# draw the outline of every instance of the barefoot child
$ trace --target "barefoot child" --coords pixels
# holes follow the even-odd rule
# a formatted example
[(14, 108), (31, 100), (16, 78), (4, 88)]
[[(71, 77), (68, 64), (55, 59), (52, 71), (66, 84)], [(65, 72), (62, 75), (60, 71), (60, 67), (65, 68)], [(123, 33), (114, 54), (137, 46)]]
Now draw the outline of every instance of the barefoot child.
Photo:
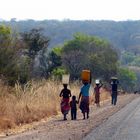
[(70, 103), (71, 111), (71, 120), (76, 120), (77, 118), (77, 107), (78, 101), (76, 100), (76, 96), (72, 96), (72, 99)]

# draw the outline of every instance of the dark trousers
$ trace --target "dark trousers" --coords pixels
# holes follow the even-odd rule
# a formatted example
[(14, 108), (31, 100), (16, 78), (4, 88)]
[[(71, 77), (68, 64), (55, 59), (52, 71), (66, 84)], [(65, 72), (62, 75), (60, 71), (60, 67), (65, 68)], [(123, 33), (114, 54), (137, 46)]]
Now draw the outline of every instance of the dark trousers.
[(76, 120), (77, 118), (77, 109), (71, 109), (71, 118), (72, 120)]
[(112, 104), (115, 105), (116, 105), (117, 101), (117, 93), (118, 92), (114, 91), (112, 93)]

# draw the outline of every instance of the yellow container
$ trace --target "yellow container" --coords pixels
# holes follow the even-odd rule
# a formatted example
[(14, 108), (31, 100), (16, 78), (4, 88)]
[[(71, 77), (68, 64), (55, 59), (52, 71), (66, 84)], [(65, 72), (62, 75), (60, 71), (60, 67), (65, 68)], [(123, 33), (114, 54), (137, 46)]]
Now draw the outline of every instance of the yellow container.
[(91, 73), (90, 70), (82, 70), (82, 75), (81, 76), (83, 81), (87, 81), (90, 82), (91, 77)]

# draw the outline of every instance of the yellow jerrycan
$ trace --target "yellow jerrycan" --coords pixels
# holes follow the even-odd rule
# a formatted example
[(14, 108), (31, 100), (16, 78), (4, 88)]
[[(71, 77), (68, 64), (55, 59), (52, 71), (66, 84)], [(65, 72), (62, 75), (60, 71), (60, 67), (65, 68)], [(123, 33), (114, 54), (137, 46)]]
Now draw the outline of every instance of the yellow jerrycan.
[(90, 82), (91, 78), (91, 74), (90, 70), (82, 70), (82, 75), (81, 76), (83, 81), (87, 81)]

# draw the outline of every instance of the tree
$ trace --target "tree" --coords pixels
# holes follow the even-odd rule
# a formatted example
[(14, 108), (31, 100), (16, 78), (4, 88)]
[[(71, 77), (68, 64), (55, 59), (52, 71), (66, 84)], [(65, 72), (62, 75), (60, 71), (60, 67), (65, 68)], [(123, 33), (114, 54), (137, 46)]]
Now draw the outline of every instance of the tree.
[[(11, 79), (11, 76), (16, 74), (13, 70), (15, 68), (14, 61), (13, 61), (15, 58), (15, 53), (14, 49), (15, 50), (13, 46), (12, 45), (11, 37), (12, 38), (11, 34), (12, 32), (10, 28), (11, 27), (4, 26), (5, 25), (0, 25), (0, 78), (1, 78), (5, 77), (3, 78), (8, 80), (6, 81), (12, 81), (8, 79)], [(12, 72), (12, 75), (11, 74)]]
[(28, 32), (26, 32), (22, 34), (23, 38), (23, 39), (26, 43), (28, 48), (29, 53), (28, 51), (30, 57), (34, 59), (37, 54), (40, 50), (44, 50), (43, 49), (48, 47), (49, 42), (49, 38), (44, 36), (42, 33), (42, 29), (33, 29)]
[(0, 40), (1, 50), (3, 46), (4, 47), (5, 47), (10, 45), (11, 43), (11, 34), (12, 32), (10, 27), (4, 25), (0, 25)]
[(28, 32), (23, 33), (22, 35), (23, 39), (27, 46), (28, 50), (28, 56), (29, 56), (31, 60), (30, 63), (31, 61), (30, 65), (31, 77), (37, 75), (33, 72), (34, 68), (34, 63), (36, 56), (40, 53), (38, 52), (42, 52), (39, 54), (42, 55), (43, 58), (44, 54), (45, 52), (46, 54), (46, 50), (48, 46), (49, 42), (50, 41), (48, 37), (44, 36), (42, 32), (42, 29), (33, 29)]
[(129, 65), (133, 62), (136, 57), (133, 53), (128, 52), (124, 52), (122, 55), (121, 62), (123, 65)]
[(63, 74), (67, 74), (66, 73), (65, 69), (64, 69), (60, 67), (56, 68), (54, 68), (52, 72), (52, 76), (53, 76), (55, 80), (60, 80), (61, 79)]
[(90, 69), (92, 72), (92, 77), (97, 78), (102, 78), (105, 80), (109, 80), (109, 78), (117, 73), (117, 69), (118, 63), (117, 64), (118, 58), (117, 53), (110, 44), (106, 41), (102, 39), (98, 38), (94, 36), (90, 36), (78, 33), (74, 35), (74, 39), (66, 42), (63, 47), (62, 56), (62, 60), (63, 64), (67, 70), (68, 70), (71, 75), (72, 79), (79, 78), (80, 74), (83, 69)]
[(50, 72), (54, 70), (52, 69), (56, 69), (56, 68), (61, 66), (62, 64), (61, 56), (62, 54), (62, 47), (56, 47), (54, 48), (53, 48), (49, 54), (49, 72), (52, 73)]
[(66, 69), (70, 74), (72, 79), (74, 80), (75, 79), (79, 79), (81, 73), (80, 72), (84, 69), (88, 69), (89, 67), (88, 68), (88, 63), (86, 63), (86, 60), (84, 52), (76, 50), (77, 51), (70, 51), (70, 52), (65, 54), (64, 52), (62, 58), (63, 64)]
[(121, 88), (126, 91), (130, 92), (134, 92), (135, 87), (137, 80), (136, 74), (131, 70), (130, 70), (127, 68), (120, 68), (118, 71), (118, 77)]
[[(22, 53), (21, 53), (24, 48), (24, 47), (17, 38), (16, 36), (13, 36), (13, 32), (12, 32), (11, 28), (3, 25), (0, 25), (0, 58), (0, 78), (4, 79), (9, 85), (13, 85), (18, 81), (23, 81), (23, 76), (24, 75), (24, 79), (27, 78), (24, 74), (23, 73), (23, 70), (25, 70), (26, 67), (24, 67), (24, 69), (22, 69), (24, 64), (24, 63), (20, 61), (21, 59)], [(27, 75), (27, 70), (26, 73)], [(22, 73), (21, 71), (22, 70)], [(25, 74), (25, 71), (24, 72)]]
[(47, 52), (44, 50), (40, 51), (38, 57), (37, 55), (37, 60), (35, 65), (36, 69), (36, 74), (38, 77), (42, 77), (47, 78), (52, 75), (57, 75), (53, 73), (56, 73), (56, 71), (60, 71), (61, 68), (62, 70), (61, 64), (62, 66), (61, 57), (61, 50), (63, 50), (59, 47), (56, 47), (51, 50), (52, 51)]

